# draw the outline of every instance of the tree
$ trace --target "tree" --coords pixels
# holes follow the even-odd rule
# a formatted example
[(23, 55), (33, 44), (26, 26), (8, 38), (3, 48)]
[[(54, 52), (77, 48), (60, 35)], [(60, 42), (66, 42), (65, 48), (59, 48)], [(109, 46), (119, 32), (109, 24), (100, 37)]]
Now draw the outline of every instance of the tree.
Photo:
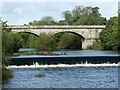
[(51, 16), (45, 16), (41, 18), (41, 20), (36, 21), (35, 19), (33, 22), (29, 22), (29, 25), (52, 25), (56, 24), (56, 23), (53, 17)]
[(18, 34), (17, 34), (10, 32), (4, 32), (2, 36), (3, 36), (2, 42), (2, 46), (3, 50), (2, 48), (3, 52), (3, 53), (10, 54), (18, 52), (18, 49), (21, 47), (21, 43), (19, 39)]
[(64, 17), (67, 24), (67, 25), (71, 25), (73, 23), (73, 19), (72, 15), (70, 11), (67, 11), (63, 12)]
[(66, 21), (65, 20), (61, 20), (57, 22), (56, 21), (56, 25), (67, 25)]
[(55, 22), (52, 16), (44, 16), (46, 17), (42, 17), (41, 22), (45, 23), (43, 24), (50, 25), (55, 23)]
[(118, 49), (120, 52), (120, 2), (119, 0), (119, 4), (118, 15)]
[(73, 18), (73, 22), (76, 22), (82, 14), (81, 11), (82, 13), (83, 6), (76, 6), (72, 11)]
[[(1, 55), (3, 56), (0, 56), (0, 57), (2, 60), (2, 81), (8, 80), (8, 79), (12, 77), (12, 73), (10, 69), (8, 69), (5, 67), (8, 63), (8, 59), (9, 60), (7, 55), (8, 53), (7, 51), (5, 54), (6, 48), (5, 48), (4, 44), (1, 42), (2, 41), (4, 40), (1, 40), (0, 41), (0, 44), (3, 44), (3, 45), (0, 46), (3, 46), (4, 48), (1, 49), (3, 50)], [(9, 31), (10, 30), (6, 28), (7, 26), (7, 21), (5, 22), (0, 19), (0, 29), (1, 27), (0, 32), (2, 34), (1, 39), (2, 37), (3, 36), (4, 36), (4, 33)], [(6, 37), (2, 38), (4, 39)], [(7, 42), (7, 41), (6, 40), (6, 42)], [(9, 43), (8, 44), (9, 46)], [(0, 77), (0, 79), (1, 79), (1, 78)]]
[(70, 25), (102, 25), (106, 24), (106, 18), (102, 17), (100, 13), (99, 12), (99, 8), (97, 7), (90, 7), (76, 6), (73, 10), (69, 11), (67, 11), (63, 12), (63, 15), (67, 24)]
[(50, 34), (41, 33), (39, 38), (37, 39), (36, 46), (35, 47), (40, 51), (49, 51), (55, 49), (55, 39), (52, 38)]
[(38, 43), (38, 38), (40, 38), (34, 35), (30, 35), (29, 33), (28, 45), (25, 46), (32, 48), (35, 48), (37, 41)]
[(118, 41), (119, 37), (118, 32), (118, 18), (116, 17), (112, 17), (114, 18), (110, 18), (110, 19), (107, 23), (105, 29), (104, 28), (100, 34), (101, 46), (102, 44), (103, 49), (112, 50), (118, 50), (119, 46), (120, 48), (120, 43)]
[(99, 12), (99, 8), (98, 7), (94, 7), (93, 9), (92, 7), (92, 15), (96, 17), (100, 17), (101, 15)]
[(71, 33), (64, 33), (61, 37), (59, 43), (58, 44), (58, 48), (61, 49), (81, 49), (81, 44), (82, 46), (80, 39), (81, 41), (80, 37)]

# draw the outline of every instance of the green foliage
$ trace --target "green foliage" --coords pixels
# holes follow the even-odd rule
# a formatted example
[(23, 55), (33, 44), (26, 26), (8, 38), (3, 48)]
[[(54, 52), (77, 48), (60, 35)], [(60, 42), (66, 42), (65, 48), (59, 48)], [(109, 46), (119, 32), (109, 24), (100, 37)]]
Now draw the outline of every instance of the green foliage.
[(73, 21), (72, 15), (70, 11), (67, 11), (63, 13), (65, 20), (67, 25), (72, 25)]
[[(8, 63), (9, 59), (8, 55), (10, 53), (6, 51), (9, 49), (11, 51), (9, 52), (13, 51), (10, 49), (9, 48), (9, 47), (11, 43), (10, 40), (12, 40), (8, 38), (6, 34), (6, 33), (10, 31), (10, 29), (5, 28), (7, 27), (7, 23), (6, 25), (7, 22), (5, 22), (0, 19), (0, 24), (2, 28), (1, 29), (2, 31), (1, 32), (3, 37), (1, 38), (3, 39), (2, 42), (3, 40), (2, 45), (2, 74), (1, 72), (2, 76), (2, 81), (9, 80), (7, 79), (11, 78), (12, 75), (11, 70), (10, 70), (5, 67)], [(1, 59), (1, 55), (0, 57)], [(9, 43), (8, 44), (8, 42), (9, 42)], [(6, 45), (6, 46), (5, 47), (5, 45)], [(7, 46), (8, 46), (8, 47), (7, 48)]]
[(75, 23), (74, 21), (74, 25), (101, 25), (106, 23), (106, 19), (103, 17), (96, 18), (95, 16), (91, 15), (82, 15)]
[(3, 81), (10, 79), (12, 77), (12, 73), (10, 69), (7, 69), (3, 64), (2, 71), (2, 81)]
[(30, 33), (26, 33), (22, 32), (24, 33), (19, 33), (17, 37), (19, 37), (19, 40), (21, 44), (21, 48), (30, 48), (28, 47), (33, 48), (35, 47), (35, 45), (36, 41), (37, 43), (37, 39), (38, 37)]
[(17, 52), (20, 46), (21, 46), (19, 41), (19, 37), (16, 36), (19, 35), (11, 32), (10, 33), (11, 30), (7, 28), (7, 24), (5, 23), (8, 23), (1, 20), (0, 22), (2, 26), (2, 53), (6, 54), (4, 55), (8, 54), (12, 54), (13, 52)]
[(70, 33), (64, 33), (61, 37), (59, 43), (58, 44), (58, 48), (61, 49), (81, 49), (81, 46), (80, 37)]
[(111, 19), (107, 22), (106, 27), (103, 31), (102, 29), (102, 32), (100, 34), (101, 46), (102, 44), (103, 49), (112, 50), (118, 50), (118, 47), (120, 47), (119, 41), (118, 40), (120, 36), (118, 34), (118, 18), (116, 17), (112, 17), (114, 18), (109, 18)]
[[(119, 7), (118, 19), (118, 49), (120, 52), (120, 9)], [(120, 3), (120, 2), (119, 1), (119, 3)], [(120, 6), (120, 5), (119, 4), (119, 6)]]
[(57, 21), (55, 25), (66, 25), (68, 24), (64, 21), (66, 20), (60, 20), (58, 23)]
[(36, 74), (35, 77), (42, 78), (40, 77), (45, 77), (45, 75), (40, 73), (41, 74)]
[(36, 45), (35, 45), (37, 42), (39, 37), (35, 36), (36, 35), (31, 35), (29, 34), (28, 44), (25, 46), (29, 48), (30, 47), (31, 48), (35, 48)]
[(101, 45), (101, 41), (99, 40), (97, 40), (97, 41), (93, 43), (93, 45), (87, 47), (87, 49), (98, 50), (102, 50), (103, 49)]
[(41, 18), (41, 20), (36, 20), (38, 21), (34, 20), (33, 22), (29, 22), (29, 25), (102, 25), (106, 24), (106, 18), (101, 16), (101, 14), (99, 12), (99, 8), (97, 7), (92, 7), (88, 6), (86, 7), (80, 6), (76, 6), (75, 8), (70, 11), (67, 11), (69, 10), (63, 12), (62, 14), (64, 18), (64, 20), (61, 20), (57, 22), (57, 20), (56, 22), (52, 16), (46, 16)]
[(54, 38), (56, 42), (56, 43), (60, 42), (60, 39), (64, 33), (63, 32), (59, 32), (61, 33), (58, 33), (52, 36), (52, 38)]
[(27, 47), (29, 42), (29, 36), (31, 36), (31, 34), (27, 33), (19, 33), (17, 37), (19, 37), (20, 42), (23, 48)]
[(40, 51), (47, 51), (48, 50), (49, 51), (54, 49), (55, 47), (55, 40), (50, 36), (52, 35), (48, 34), (43, 33), (39, 35), (41, 36), (37, 39), (36, 46), (35, 47)]
[(2, 48), (3, 52), (3, 53), (10, 54), (17, 52), (18, 52), (18, 50), (21, 46), (20, 40), (19, 39), (18, 34), (17, 34), (10, 32), (3, 32), (2, 37), (3, 35), (2, 39), (3, 37), (2, 42), (2, 46), (3, 50)]
[(30, 47), (35, 48), (39, 51), (49, 51), (59, 49), (81, 49), (81, 40), (80, 42), (81, 38), (81, 37), (78, 36), (70, 33), (59, 33), (54, 35), (43, 33), (41, 33), (40, 36), (35, 38), (34, 36), (34, 40), (32, 37), (27, 39), (30, 39), (26, 41), (30, 41), (29, 42), (26, 47)]
[(102, 15), (99, 13), (99, 8), (97, 7), (89, 7), (77, 6), (71, 11), (67, 11), (63, 12), (63, 15), (67, 24), (70, 25), (102, 25), (106, 24), (106, 18), (100, 16)]
[(33, 22), (29, 22), (29, 25), (52, 25), (56, 24), (56, 23), (53, 17), (51, 16), (44, 16), (46, 17), (42, 17), (41, 20), (36, 21), (35, 19)]

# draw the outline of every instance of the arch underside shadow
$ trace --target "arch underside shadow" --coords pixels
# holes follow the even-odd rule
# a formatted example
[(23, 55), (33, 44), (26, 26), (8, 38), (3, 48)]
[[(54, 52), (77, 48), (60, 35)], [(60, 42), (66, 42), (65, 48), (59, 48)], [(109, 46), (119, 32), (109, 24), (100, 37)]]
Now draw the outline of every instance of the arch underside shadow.
[(83, 42), (84, 40), (86, 38), (81, 35), (75, 32), (69, 31), (62, 31), (60, 32), (55, 32), (54, 35), (58, 33), (70, 33), (74, 34), (78, 36), (82, 39)]
[(80, 44), (80, 48), (78, 48), (82, 50), (83, 48), (83, 43), (85, 39), (85, 37), (84, 37), (78, 33), (70, 31), (62, 31), (60, 32), (55, 32), (54, 35), (60, 33), (71, 33), (79, 37), (80, 42), (79, 46)]
[(38, 37), (40, 36), (36, 34), (31, 32), (17, 32), (20, 33), (27, 33), (33, 35), (37, 37)]
[[(62, 31), (60, 32), (54, 32), (56, 33), (52, 32), (55, 33), (53, 35), (57, 34), (58, 33), (70, 33), (74, 34), (78, 36), (82, 39), (84, 40), (86, 38), (81, 35), (75, 32), (69, 31)], [(39, 35), (32, 32), (17, 32), (20, 33), (28, 33), (33, 35), (39, 37)]]

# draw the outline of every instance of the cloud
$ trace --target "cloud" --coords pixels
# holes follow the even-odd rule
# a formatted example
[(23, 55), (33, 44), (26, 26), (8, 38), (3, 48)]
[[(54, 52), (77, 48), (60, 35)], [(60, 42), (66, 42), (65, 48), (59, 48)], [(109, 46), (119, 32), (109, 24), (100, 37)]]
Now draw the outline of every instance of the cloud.
[(18, 1), (14, 0), (0, 0), (3, 2), (91, 2), (89, 1), (94, 2), (118, 2), (120, 0), (16, 0)]
[(18, 24), (29, 23), (27, 22), (35, 20), (39, 20), (42, 18), (40, 17), (47, 16), (53, 16), (55, 20), (58, 20), (56, 21), (63, 19), (62, 12), (67, 10), (71, 10), (76, 6), (82, 5), (85, 6), (90, 6), (94, 7), (97, 6), (101, 9), (99, 9), (101, 14), (109, 19), (109, 17), (111, 17), (117, 15), (118, 6), (117, 4), (119, 3), (115, 2), (78, 2), (80, 3), (76, 2), (6, 2), (2, 3), (2, 18), (8, 21), (10, 25), (11, 24)]
[(23, 9), (21, 8), (16, 8), (12, 11), (13, 13), (14, 14), (18, 14), (16, 15), (23, 13)]

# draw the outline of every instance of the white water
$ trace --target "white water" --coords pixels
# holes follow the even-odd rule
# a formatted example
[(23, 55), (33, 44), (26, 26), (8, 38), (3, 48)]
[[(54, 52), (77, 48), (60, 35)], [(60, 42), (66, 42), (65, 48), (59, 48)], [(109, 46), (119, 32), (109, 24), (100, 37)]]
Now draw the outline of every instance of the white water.
[(100, 67), (113, 66), (117, 66), (118, 68), (118, 64), (112, 63), (114, 64), (108, 63), (110, 62), (106, 63), (100, 64), (95, 64), (87, 63), (87, 62), (83, 64), (82, 63), (80, 64), (70, 64), (72, 65), (68, 64), (63, 64), (51, 65), (53, 64), (49, 65), (45, 64), (47, 65), (40, 65), (36, 62), (37, 63), (33, 63), (33, 65), (19, 65), (21, 66), (13, 65), (6, 67), (9, 68), (43, 68), (56, 67)]

